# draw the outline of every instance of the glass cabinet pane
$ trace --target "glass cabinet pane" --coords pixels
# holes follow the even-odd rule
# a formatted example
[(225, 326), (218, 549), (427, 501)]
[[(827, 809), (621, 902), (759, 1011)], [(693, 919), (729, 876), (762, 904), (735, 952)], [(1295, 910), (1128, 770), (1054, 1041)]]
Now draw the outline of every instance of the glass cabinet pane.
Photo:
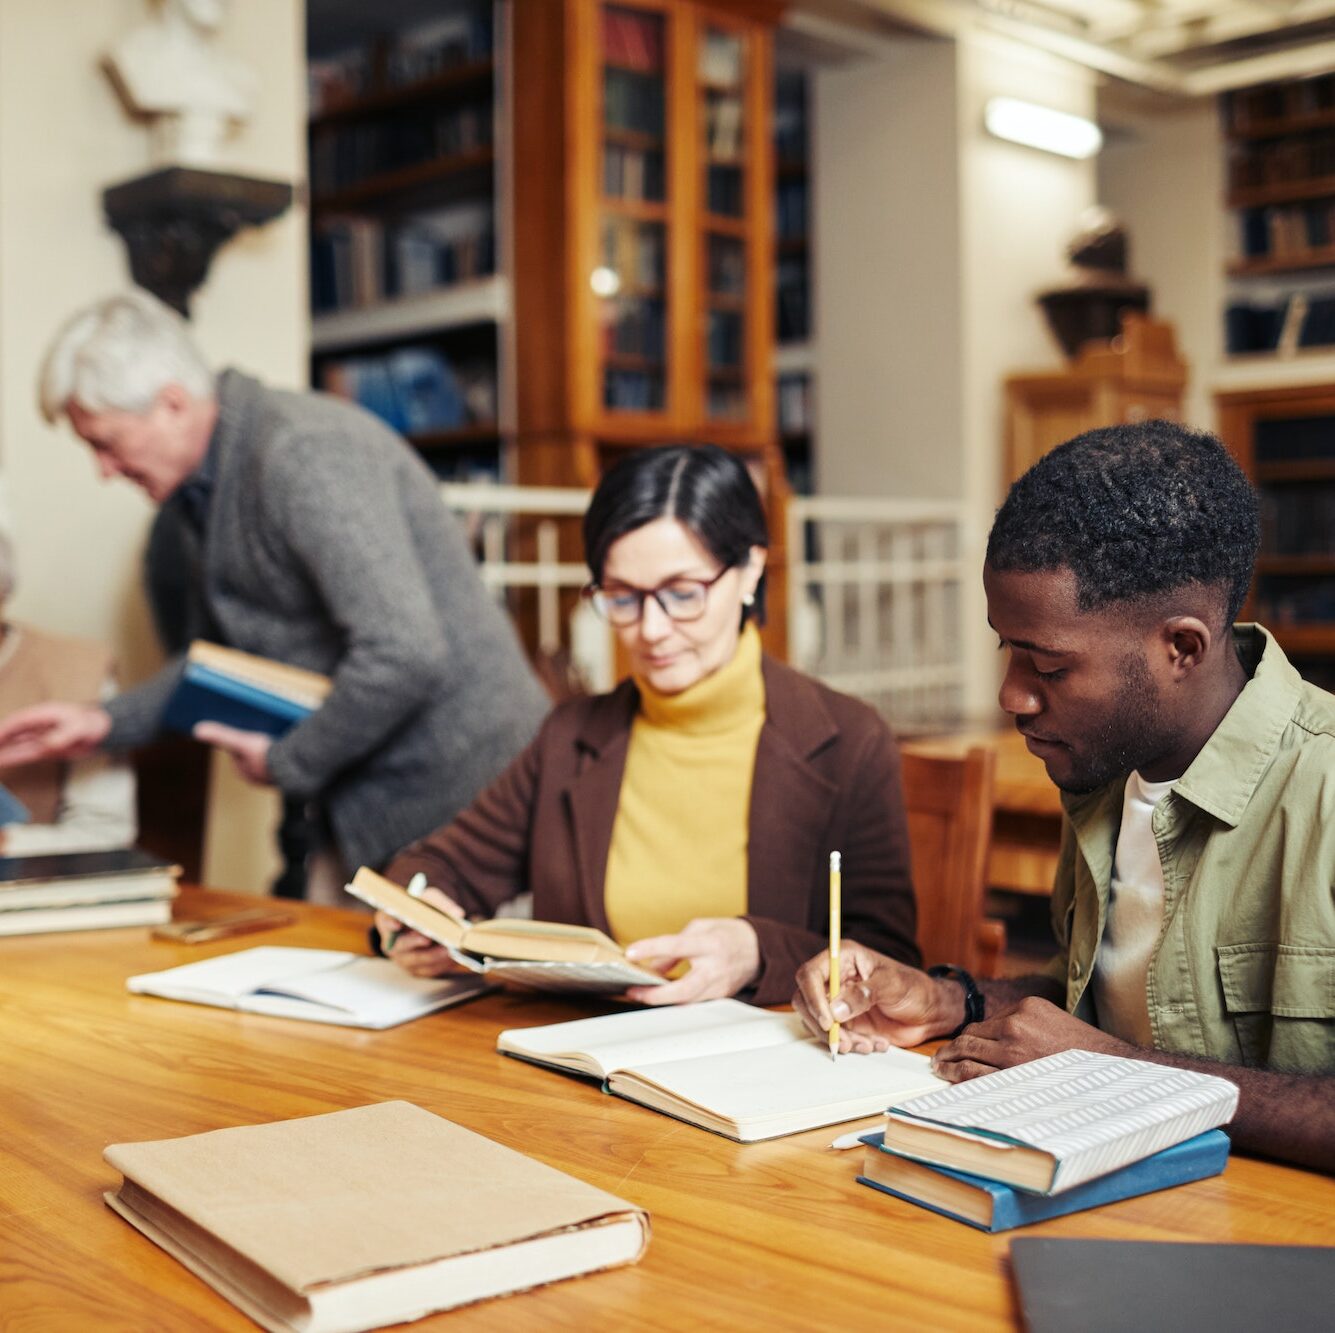
[(659, 412), (665, 410), (667, 377), (667, 107), (666, 26), (663, 14), (610, 4), (602, 9), (601, 47), (602, 77), (600, 254), (590, 282), (599, 303), (603, 407), (608, 411)]
[(746, 373), (747, 317), (746, 162), (745, 111), (747, 52), (745, 37), (735, 32), (705, 26), (698, 45), (696, 76), (700, 91), (701, 157), (703, 164), (705, 292), (706, 316), (704, 323), (705, 413), (713, 421), (738, 421), (747, 418), (749, 401)]

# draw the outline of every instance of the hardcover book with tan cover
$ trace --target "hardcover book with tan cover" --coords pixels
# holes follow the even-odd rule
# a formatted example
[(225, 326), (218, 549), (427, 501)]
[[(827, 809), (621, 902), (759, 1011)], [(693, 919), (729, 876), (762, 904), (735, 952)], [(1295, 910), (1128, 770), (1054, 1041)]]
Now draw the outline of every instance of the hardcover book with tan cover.
[(649, 1240), (649, 1219), (642, 1209), (406, 1102), (396, 1101), (299, 1119), (224, 1129), (162, 1141), (111, 1145), (104, 1157), (125, 1176), (119, 1191), (103, 1196), (113, 1209), (267, 1330), (309, 1333), (355, 1333), (425, 1316), (429, 1313), (639, 1260)]
[(619, 944), (594, 927), (512, 918), (502, 918), (472, 923), (438, 909), (364, 866), (346, 886), (348, 892), (445, 947), (459, 964), (494, 981), (506, 981), (540, 990), (617, 993), (631, 986), (663, 984), (665, 977), (629, 962)]

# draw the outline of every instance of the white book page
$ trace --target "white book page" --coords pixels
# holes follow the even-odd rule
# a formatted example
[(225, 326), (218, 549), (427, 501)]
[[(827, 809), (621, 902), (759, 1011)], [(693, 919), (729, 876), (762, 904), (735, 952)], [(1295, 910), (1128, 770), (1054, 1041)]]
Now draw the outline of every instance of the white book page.
[(793, 1039), (785, 1044), (658, 1064), (639, 1064), (610, 1079), (611, 1089), (634, 1097), (633, 1087), (626, 1087), (628, 1077), (664, 1090), (677, 1099), (736, 1123), (748, 1138), (791, 1132), (873, 1114), (908, 1096), (949, 1086), (931, 1072), (928, 1056), (897, 1049), (864, 1055), (846, 1054), (832, 1061), (826, 1043), (802, 1036), (800, 1021), (792, 1014)]
[(216, 997), (214, 1003), (233, 1004), (243, 997), (272, 984), (297, 981), (309, 975), (339, 967), (359, 956), (348, 952), (294, 947), (262, 946), (226, 954), (162, 971), (130, 977), (126, 986), (132, 991), (173, 997), (187, 993), (192, 997)]
[(770, 1013), (735, 1000), (723, 999), (696, 1004), (644, 1009), (559, 1024), (502, 1031), (497, 1049), (540, 1059), (554, 1060), (578, 1055), (588, 1057), (602, 1077), (632, 1064), (645, 1065), (795, 1041), (792, 1015)]
[(570, 992), (620, 994), (631, 986), (664, 984), (665, 978), (645, 972), (628, 963), (614, 962), (561, 962), (488, 959), (484, 965), (475, 968), (491, 980), (504, 982), (546, 992)]
[(271, 996), (282, 997), (320, 1006), (344, 1014), (370, 1020), (423, 1011), (442, 999), (461, 991), (471, 995), (487, 987), (471, 977), (420, 978), (410, 975), (388, 959), (351, 955), (347, 961), (332, 969), (311, 973), (296, 979), (286, 978), (255, 991), (256, 999)]

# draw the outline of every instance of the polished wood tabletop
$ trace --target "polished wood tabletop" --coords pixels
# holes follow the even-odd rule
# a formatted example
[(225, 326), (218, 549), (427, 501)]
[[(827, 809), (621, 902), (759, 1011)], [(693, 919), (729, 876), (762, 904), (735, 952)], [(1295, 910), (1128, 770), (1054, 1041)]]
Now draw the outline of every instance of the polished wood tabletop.
[[(992, 1237), (855, 1184), (860, 1152), (830, 1152), (831, 1129), (743, 1146), (602, 1093), (597, 1086), (503, 1057), (493, 1050), (499, 1029), (585, 1016), (597, 1009), (587, 1002), (498, 993), (378, 1034), (242, 1014), (126, 993), (125, 977), (264, 943), (363, 949), (366, 918), (350, 912), (300, 907), (292, 927), (195, 947), (151, 940), (146, 929), (0, 939), (0, 1328), (19, 1330), (246, 1330), (254, 1326), (212, 1290), (105, 1207), (101, 1195), (120, 1181), (101, 1155), (109, 1143), (156, 1139), (403, 1098), (628, 1199), (652, 1215), (653, 1239), (640, 1264), (436, 1316), (420, 1328), (500, 1329), (617, 1327), (631, 1329), (1018, 1328), (1007, 1265), (1008, 1235)], [(1029, 1228), (1022, 1235), (1335, 1245), (1335, 1179), (1238, 1157), (1221, 1177)], [(255, 899), (192, 891), (178, 903), (178, 915), (233, 909)], [(413, 1163), (368, 1159), (368, 1176), (390, 1184)]]

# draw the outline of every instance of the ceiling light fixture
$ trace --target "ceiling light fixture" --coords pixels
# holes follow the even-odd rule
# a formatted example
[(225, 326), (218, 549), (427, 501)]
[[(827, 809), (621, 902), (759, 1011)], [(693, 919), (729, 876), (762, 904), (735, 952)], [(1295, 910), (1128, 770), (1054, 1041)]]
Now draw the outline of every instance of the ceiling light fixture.
[(1074, 159), (1086, 159), (1096, 154), (1102, 147), (1103, 135), (1097, 124), (1086, 118), (1009, 97), (997, 97), (989, 100), (985, 107), (984, 122), (988, 132), (999, 138)]

